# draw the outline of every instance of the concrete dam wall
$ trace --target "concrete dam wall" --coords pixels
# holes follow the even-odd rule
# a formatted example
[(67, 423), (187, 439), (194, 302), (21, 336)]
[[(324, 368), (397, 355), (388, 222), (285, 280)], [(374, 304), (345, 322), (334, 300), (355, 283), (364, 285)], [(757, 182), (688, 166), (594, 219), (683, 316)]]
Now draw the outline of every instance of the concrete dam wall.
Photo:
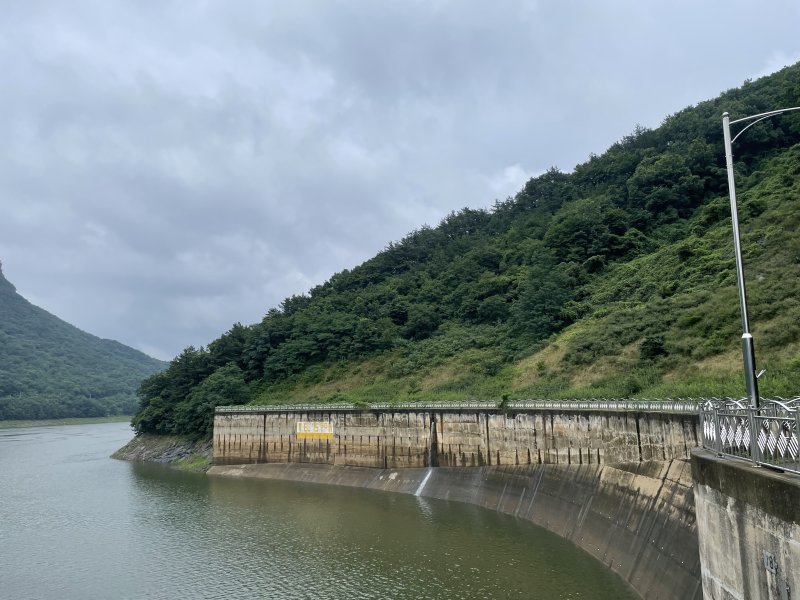
[[(272, 411), (232, 407), (215, 415), (213, 442), (215, 464), (268, 463), (313, 463), (384, 468), (426, 467), (430, 466), (467, 467), (538, 464), (590, 465), (690, 459), (690, 449), (698, 445), (699, 436), (697, 415), (643, 412), (598, 411), (444, 410), (388, 410), (348, 411), (326, 408), (304, 411)], [(305, 438), (297, 432), (297, 423), (329, 424), (331, 435)]]
[(623, 577), (645, 598), (701, 599), (700, 566), (690, 463), (690, 450), (699, 444), (698, 416), (689, 412), (650, 412), (593, 408), (585, 410), (458, 409), (454, 408), (344, 410), (337, 408), (282, 409), (247, 407), (228, 407), (216, 413), (213, 440), (215, 466), (208, 471), (211, 476), (240, 476), (356, 486), (475, 504), (527, 519), (574, 542)]

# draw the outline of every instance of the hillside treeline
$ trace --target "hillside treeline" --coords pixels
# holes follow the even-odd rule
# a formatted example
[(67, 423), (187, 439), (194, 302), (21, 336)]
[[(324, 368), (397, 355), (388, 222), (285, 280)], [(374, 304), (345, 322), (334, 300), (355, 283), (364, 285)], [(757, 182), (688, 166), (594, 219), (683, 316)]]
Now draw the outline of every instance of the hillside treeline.
[[(139, 389), (140, 406), (133, 425), (141, 432), (209, 434), (214, 405), (257, 401), (404, 400), (620, 394), (632, 396), (699, 379), (711, 358), (738, 350), (738, 318), (721, 122), (724, 110), (737, 117), (800, 104), (800, 66), (796, 65), (671, 115), (655, 130), (638, 127), (632, 133), (566, 174), (555, 167), (530, 181), (514, 196), (485, 209), (465, 208), (448, 216), (437, 227), (421, 227), (357, 267), (337, 273), (325, 283), (270, 310), (259, 324), (234, 326), (206, 348), (186, 348), (164, 372), (148, 378)], [(764, 350), (774, 349), (782, 374), (798, 366), (778, 351), (798, 342), (796, 291), (800, 248), (792, 239), (797, 223), (800, 115), (790, 114), (755, 125), (735, 145), (747, 266), (757, 268), (753, 312), (771, 327), (762, 332)], [(726, 369), (704, 381), (710, 392), (734, 389), (740, 381)], [(769, 265), (779, 257), (789, 265), (780, 272)], [(776, 376), (774, 390), (784, 393), (785, 381)]]

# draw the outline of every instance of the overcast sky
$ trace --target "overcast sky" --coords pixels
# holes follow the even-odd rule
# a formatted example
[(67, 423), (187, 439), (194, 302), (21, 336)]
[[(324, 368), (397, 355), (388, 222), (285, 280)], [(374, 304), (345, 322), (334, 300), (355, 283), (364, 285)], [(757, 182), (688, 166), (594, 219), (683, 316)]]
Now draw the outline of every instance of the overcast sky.
[(30, 0), (4, 3), (0, 31), (0, 254), (5, 275), (27, 299), (88, 332), (125, 343), (165, 360), (191, 345), (206, 345), (237, 322), (252, 324), (289, 295), (302, 293), (344, 268), (352, 268), (424, 223), (434, 226), (453, 209), (486, 207), (517, 192), (527, 179), (554, 165), (567, 172), (641, 125), (656, 128), (667, 115), (800, 60), (800, 2), (588, 0), (516, 1), (191, 1)]

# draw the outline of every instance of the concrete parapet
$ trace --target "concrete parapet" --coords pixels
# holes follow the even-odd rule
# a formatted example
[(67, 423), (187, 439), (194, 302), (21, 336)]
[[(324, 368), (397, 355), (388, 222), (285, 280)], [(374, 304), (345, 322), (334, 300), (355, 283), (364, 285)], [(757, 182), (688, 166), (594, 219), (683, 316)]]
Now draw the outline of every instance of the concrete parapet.
[[(213, 440), (215, 464), (276, 463), (317, 463), (384, 468), (427, 467), (431, 459), (431, 415), (427, 413), (354, 412), (346, 413), (321, 410), (316, 412), (254, 413), (224, 413), (215, 415)], [(296, 431), (296, 422), (329, 423), (334, 433), (329, 439), (300, 439)]]
[[(247, 410), (216, 413), (214, 432), (214, 460), (216, 464), (299, 462), (390, 468), (437, 466), (462, 467), (545, 464), (589, 465), (689, 459), (689, 451), (698, 441), (698, 418), (693, 415), (638, 412), (601, 411), (493, 410), (377, 410), (355, 411), (327, 410), (323, 407), (316, 411), (256, 412)], [(295, 428), (297, 421), (330, 423), (334, 432), (331, 440), (298, 439)]]

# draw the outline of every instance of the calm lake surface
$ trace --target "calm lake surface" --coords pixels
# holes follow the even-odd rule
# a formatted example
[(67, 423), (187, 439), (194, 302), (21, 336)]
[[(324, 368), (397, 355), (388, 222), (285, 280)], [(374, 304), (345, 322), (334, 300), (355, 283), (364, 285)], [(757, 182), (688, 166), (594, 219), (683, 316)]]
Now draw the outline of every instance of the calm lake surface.
[(107, 457), (132, 437), (127, 423), (0, 430), (0, 598), (69, 600), (145, 598), (384, 599), (562, 598), (615, 599), (636, 598), (622, 580), (569, 543), (529, 523), (468, 505), (365, 490), (282, 482), (228, 480), (184, 473), (155, 465), (125, 463)]

